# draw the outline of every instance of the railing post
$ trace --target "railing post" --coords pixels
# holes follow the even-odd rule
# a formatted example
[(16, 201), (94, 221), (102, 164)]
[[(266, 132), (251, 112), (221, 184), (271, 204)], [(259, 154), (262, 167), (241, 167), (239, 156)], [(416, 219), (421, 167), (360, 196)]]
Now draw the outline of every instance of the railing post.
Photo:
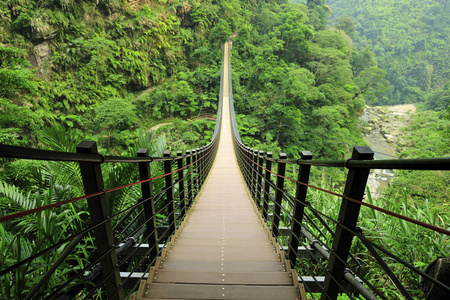
[[(167, 211), (169, 223), (169, 229), (168, 236), (172, 235), (175, 231), (176, 227), (175, 220), (175, 210), (173, 184), (173, 177), (171, 173), (172, 171), (172, 160), (165, 160), (164, 163), (164, 174), (170, 174), (165, 176), (166, 190), (166, 199)], [(163, 158), (170, 158), (171, 156), (170, 151), (165, 150), (163, 154)]]
[(256, 196), (257, 188), (256, 186), (258, 173), (257, 172), (257, 156), (258, 150), (254, 149), (253, 148), (251, 155), (251, 171), (252, 175), (251, 188), (251, 195), (252, 197), (255, 201), (256, 203)]
[(203, 157), (205, 152), (206, 152), (204, 147), (203, 146), (199, 148), (199, 160), (200, 158), (199, 165), (199, 191), (203, 185), (205, 178), (205, 157)]
[(265, 157), (269, 158), (266, 161), (266, 166), (264, 186), (263, 208), (262, 214), (266, 222), (268, 221), (268, 217), (269, 201), (270, 196), (271, 170), (272, 163), (270, 159), (272, 158), (272, 152), (267, 152)]
[[(308, 185), (311, 165), (300, 165), (298, 177), (298, 181), (296, 184), (296, 190), (295, 201), (293, 211), (293, 218), (291, 226), (290, 240), (288, 250), (288, 256), (292, 266), (295, 267), (296, 260), (297, 256), (297, 251), (299, 244), (299, 239), (301, 231), (303, 217), (305, 205), (302, 203), (306, 203), (307, 186), (299, 183), (301, 182)], [(312, 155), (310, 151), (301, 151), (301, 160), (312, 160)]]
[(195, 176), (192, 177), (193, 196), (195, 198), (198, 192), (198, 178), (199, 174), (198, 169), (198, 150), (194, 149), (192, 150), (193, 158), (193, 164), (195, 172)]
[[(152, 186), (152, 181), (146, 181), (148, 182), (141, 183), (141, 187), (144, 212), (146, 221), (147, 221), (146, 226), (145, 236), (148, 236), (148, 242), (150, 249), (149, 257), (151, 262), (158, 256), (159, 248), (157, 229), (157, 225), (156, 218)], [(151, 178), (151, 171), (150, 167), (149, 162), (139, 162), (139, 173), (141, 181), (146, 180)], [(142, 148), (138, 150), (137, 155), (139, 157), (148, 157), (148, 149)]]
[[(184, 174), (183, 163), (183, 159), (179, 158), (177, 162), (177, 166), (179, 170), (178, 173), (179, 188), (180, 208), (180, 221), (184, 218), (186, 211), (185, 189), (184, 182)], [(183, 153), (183, 151), (179, 150), (181, 151), (177, 151), (177, 157), (181, 157)]]
[[(187, 191), (188, 205), (189, 207), (192, 203), (193, 199), (192, 180), (193, 174), (193, 167), (188, 167), (188, 169), (191, 168), (191, 170), (187, 179)], [(186, 150), (186, 165), (188, 166), (191, 164), (192, 160), (191, 154), (191, 150)]]
[[(276, 188), (274, 206), (273, 214), (272, 231), (275, 237), (280, 235), (278, 230), (279, 226), (282, 201), (284, 189), (284, 180), (286, 165), (286, 163), (282, 162), (278, 162), (278, 170), (277, 175), (278, 173), (276, 184)], [(288, 156), (284, 153), (279, 153), (279, 160), (286, 160)]]
[[(111, 248), (115, 248), (114, 243), (114, 236), (110, 220), (104, 223), (104, 224), (94, 228), (95, 242), (97, 249), (97, 256), (102, 257), (100, 260), (103, 278), (106, 278), (105, 283), (106, 294), (108, 299), (120, 300), (125, 298), (121, 282), (120, 273), (116, 251)], [(88, 194), (104, 191), (104, 186), (100, 163), (80, 162), (80, 170), (82, 177), (85, 193)], [(105, 194), (87, 198), (89, 212), (92, 225), (98, 224), (110, 218)], [(94, 154), (98, 154), (97, 146), (95, 142), (91, 141), (83, 141), (76, 147), (77, 153)]]
[[(354, 235), (350, 232), (344, 229), (344, 226), (353, 230), (356, 226), (361, 205), (357, 203), (350, 201), (346, 197), (362, 201), (364, 194), (370, 170), (370, 168), (353, 168), (349, 170), (345, 187), (342, 202), (339, 213), (338, 222), (333, 240), (332, 250), (330, 256), (328, 267), (329, 272), (326, 275), (324, 285), (324, 292), (321, 297), (322, 300), (331, 299), (336, 299), (340, 291), (339, 284), (343, 279), (346, 266), (344, 262), (346, 262), (348, 257), (352, 241)], [(366, 146), (354, 147), (351, 160), (373, 160), (374, 153), (370, 148)]]
[(246, 182), (249, 187), (250, 190), (251, 188), (251, 164), (250, 160), (251, 160), (249, 152), (250, 154), (252, 150), (252, 149), (248, 147), (245, 147), (244, 165), (245, 171), (244, 178)]
[(248, 169), (247, 167), (248, 173), (248, 183), (251, 197), (253, 197), (253, 150), (254, 150), (253, 148), (249, 148), (248, 151), (248, 160), (247, 158), (248, 164)]
[(258, 168), (258, 173), (257, 188), (256, 199), (256, 203), (259, 209), (261, 209), (262, 205), (261, 200), (262, 184), (263, 172), (264, 155), (264, 151), (259, 151)]

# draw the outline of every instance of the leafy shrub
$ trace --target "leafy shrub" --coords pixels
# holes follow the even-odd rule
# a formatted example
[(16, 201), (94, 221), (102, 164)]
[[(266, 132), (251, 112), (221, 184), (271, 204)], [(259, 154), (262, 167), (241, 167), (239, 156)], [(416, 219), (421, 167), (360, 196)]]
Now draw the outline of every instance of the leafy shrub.
[(135, 110), (135, 106), (130, 99), (116, 98), (112, 98), (107, 100), (95, 109), (94, 127), (97, 129), (118, 130), (119, 131), (128, 129), (132, 129), (136, 127), (138, 121)]

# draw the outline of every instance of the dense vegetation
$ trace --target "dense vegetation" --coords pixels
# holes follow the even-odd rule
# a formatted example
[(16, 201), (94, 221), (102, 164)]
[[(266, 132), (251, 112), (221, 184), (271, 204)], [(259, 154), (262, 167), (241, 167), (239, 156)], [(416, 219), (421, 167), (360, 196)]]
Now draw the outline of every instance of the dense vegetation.
[[(386, 71), (386, 79), (391, 83), (386, 92), (373, 100), (373, 104), (393, 104), (421, 102), (427, 99), (429, 92), (443, 90), (450, 77), (450, 54), (448, 50), (448, 44), (450, 44), (450, 3), (445, 0), (400, 0), (396, 1), (382, 0), (373, 1), (353, 0), (328, 0), (327, 3), (333, 11), (332, 17), (334, 26), (348, 34), (355, 42), (356, 47), (361, 50), (369, 47), (375, 54), (380, 67)], [(449, 97), (444, 103), (448, 106)]]
[[(147, 147), (158, 157), (164, 149), (190, 149), (209, 141), (214, 123), (220, 75), (221, 44), (233, 36), (232, 62), (234, 97), (240, 130), (244, 143), (257, 149), (286, 152), (290, 158), (298, 157), (299, 151), (310, 150), (315, 158), (340, 159), (348, 157), (352, 146), (364, 144), (357, 119), (366, 103), (387, 104), (423, 101), (426, 111), (413, 116), (409, 129), (405, 131), (405, 147), (401, 157), (411, 158), (449, 156), (449, 120), (445, 112), (450, 98), (449, 67), (449, 4), (443, 1), (328, 1), (333, 13), (324, 0), (296, 1), (268, 0), (264, 1), (134, 0), (7, 0), (0, 3), (0, 143), (74, 152), (78, 142), (88, 139), (98, 141), (102, 153), (134, 156), (138, 147)], [(82, 195), (83, 189), (77, 164), (53, 163), (2, 159), (0, 167), (0, 210), (10, 213)], [(0, 226), (0, 265), (10, 265), (81, 229), (86, 209), (85, 204), (75, 204), (51, 213), (44, 212), (19, 222)], [(383, 198), (369, 200), (381, 206), (400, 211), (444, 227), (448, 224), (448, 215), (441, 216), (437, 208), (449, 208), (448, 171), (423, 173), (402, 172)], [(372, 211), (364, 211), (362, 225), (371, 236), (422, 268), (437, 254), (448, 253), (448, 240), (434, 240), (417, 228), (387, 220)], [(38, 279), (36, 275), (52, 264), (57, 256), (48, 255), (23, 268), (0, 284), (2, 297), (20, 299)], [(138, 179), (130, 166), (123, 164), (103, 168), (107, 188)], [(313, 170), (314, 184), (341, 188), (345, 173), (325, 170)], [(359, 244), (354, 248), (364, 261), (366, 270), (374, 284), (385, 285), (377, 269)], [(432, 246), (405, 254), (407, 241), (395, 239), (400, 235), (427, 238)], [(123, 207), (137, 200), (138, 189), (108, 198), (112, 207)], [(331, 199), (312, 193), (312, 201), (317, 209), (336, 214), (338, 206), (330, 206)], [(81, 246), (70, 260), (75, 269), (84, 267), (88, 258)], [(52, 285), (57, 285), (68, 272), (63, 264), (42, 292)], [(408, 273), (403, 277), (415, 290), (415, 295), (420, 295), (417, 279)], [(147, 129), (163, 125), (156, 135)], [(90, 238), (85, 238), (84, 247), (92, 247)], [(333, 18), (331, 29), (326, 29), (330, 14)], [(397, 296), (392, 289), (387, 295)]]
[(290, 156), (297, 157), (299, 152), (306, 149), (312, 151), (315, 156), (334, 159), (343, 157), (349, 154), (352, 145), (363, 144), (358, 126), (358, 113), (364, 109), (364, 98), (375, 93), (386, 84), (383, 78), (384, 72), (377, 67), (377, 63), (371, 52), (367, 50), (359, 52), (354, 48), (349, 37), (337, 30), (326, 30), (325, 25), (329, 13), (324, 5), (312, 1), (308, 5), (292, 3), (288, 4), (266, 3), (259, 5), (246, 24), (239, 29), (233, 43), (233, 78), (234, 98), (237, 112), (243, 115), (237, 116), (244, 142), (255, 148), (266, 150), (281, 149)]
[(69, 128), (82, 129), (84, 133), (109, 148), (112, 142), (119, 151), (127, 148), (136, 138), (132, 131), (138, 128), (146, 128), (164, 118), (173, 117), (189, 118), (198, 115), (202, 110), (212, 108), (208, 111), (214, 113), (218, 89), (220, 51), (217, 45), (223, 41), (223, 29), (218, 16), (234, 10), (231, 4), (193, 1), (84, 1), (21, 1), (9, 0), (0, 2), (0, 43), (0, 98), (2, 112), (0, 122), (2, 142), (25, 145), (36, 144), (39, 129), (57, 123)]

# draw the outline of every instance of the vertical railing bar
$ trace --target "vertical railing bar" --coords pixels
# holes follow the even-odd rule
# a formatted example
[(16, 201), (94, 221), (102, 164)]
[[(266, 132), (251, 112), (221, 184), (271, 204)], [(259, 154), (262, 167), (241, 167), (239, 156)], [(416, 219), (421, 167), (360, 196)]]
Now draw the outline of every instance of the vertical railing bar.
[(198, 191), (200, 191), (203, 184), (203, 176), (204, 162), (204, 158), (202, 158), (203, 154), (203, 147), (199, 147), (201, 148), (198, 148), (198, 160), (199, 158), (198, 165), (198, 174), (199, 172), (198, 181)]
[[(95, 243), (99, 257), (105, 253), (110, 252), (100, 260), (103, 278), (109, 277), (105, 282), (105, 286), (107, 297), (114, 300), (121, 300), (125, 298), (121, 282), (120, 273), (116, 266), (118, 262), (116, 251), (109, 251), (114, 247), (114, 235), (112, 231), (112, 226), (110, 220), (94, 229)], [(86, 195), (104, 190), (104, 186), (100, 163), (80, 162), (79, 164)], [(110, 217), (105, 194), (93, 197), (87, 199), (90, 216), (92, 224), (96, 224), (104, 221)], [(83, 141), (76, 147), (77, 153), (94, 154), (98, 153), (97, 144), (92, 141)], [(108, 275), (113, 274), (113, 276)]]
[[(175, 231), (176, 227), (175, 218), (175, 207), (174, 200), (173, 179), (173, 175), (171, 174), (172, 170), (172, 163), (173, 161), (169, 159), (164, 161), (164, 173), (169, 175), (165, 175), (166, 191), (166, 199), (167, 211), (169, 222), (169, 229), (168, 236), (172, 235)], [(166, 150), (163, 154), (164, 159), (172, 157), (170, 151)]]
[[(154, 250), (151, 251), (149, 255), (151, 260), (152, 260), (158, 256), (159, 247), (155, 247), (158, 245), (158, 237), (156, 228), (157, 228), (155, 209), (153, 194), (153, 190), (152, 181), (149, 181), (141, 183), (142, 200), (150, 199), (150, 200), (143, 202), (144, 213), (146, 220), (153, 220), (147, 223), (145, 233), (148, 237), (148, 242), (149, 246), (155, 245)], [(139, 162), (139, 173), (141, 181), (151, 178), (151, 170), (150, 166), (148, 162)], [(148, 149), (142, 148), (138, 150), (137, 155), (139, 157), (148, 157)]]
[(179, 158), (177, 162), (177, 168), (179, 169), (178, 173), (179, 189), (180, 209), (180, 220), (184, 220), (183, 219), (186, 213), (186, 205), (185, 190), (185, 186), (183, 164), (184, 159), (180, 158), (183, 154), (183, 151), (179, 150), (178, 152), (177, 150), (177, 157)]
[(269, 200), (270, 194), (270, 180), (272, 164), (271, 160), (272, 156), (272, 152), (267, 152), (266, 155), (267, 158), (265, 168), (266, 168), (265, 175), (264, 188), (263, 209), (263, 216), (266, 222), (268, 221)]
[[(281, 208), (282, 203), (282, 199), (284, 188), (284, 179), (286, 166), (286, 162), (278, 161), (278, 168), (277, 175), (278, 173), (276, 184), (276, 188), (274, 206), (273, 212), (272, 231), (275, 237), (280, 235), (278, 228), (279, 228)], [(286, 160), (288, 156), (284, 153), (279, 153), (279, 160)]]
[[(293, 220), (291, 223), (291, 227), (290, 246), (288, 250), (288, 256), (290, 260), (292, 266), (295, 267), (296, 260), (297, 254), (295, 250), (295, 254), (291, 249), (297, 249), (299, 244), (299, 240), (294, 236), (300, 236), (305, 206), (303, 203), (306, 203), (307, 186), (299, 183), (309, 184), (310, 165), (300, 165), (298, 177), (298, 181), (296, 184), (296, 188), (295, 201), (293, 211)], [(312, 160), (312, 153), (309, 151), (301, 151), (301, 160)]]
[(262, 186), (263, 170), (262, 165), (263, 167), (264, 159), (264, 151), (259, 151), (258, 168), (258, 178), (257, 185), (256, 202), (257, 206), (261, 211), (262, 209), (262, 205), (261, 201), (262, 195)]
[[(191, 166), (188, 167), (188, 168), (187, 179), (187, 190), (188, 206), (190, 207), (192, 203), (193, 199), (192, 182), (193, 171), (193, 167)], [(189, 165), (191, 164), (192, 160), (191, 154), (191, 150), (186, 150), (186, 165)]]
[[(328, 272), (325, 278), (324, 286), (326, 293), (321, 295), (321, 300), (329, 299), (336, 300), (340, 290), (338, 284), (331, 278), (336, 278), (338, 282), (343, 279), (346, 265), (342, 262), (347, 260), (354, 235), (350, 231), (344, 230), (342, 226), (337, 226), (335, 232), (329, 263)], [(351, 229), (355, 229), (361, 205), (350, 201), (344, 196), (354, 199), (362, 201), (364, 194), (370, 170), (370, 168), (350, 168), (348, 174), (341, 206), (338, 218), (338, 222)], [(354, 147), (352, 157), (353, 160), (373, 160), (374, 153), (370, 148), (366, 146)]]
[(243, 158), (245, 162), (245, 176), (246, 182), (250, 190), (251, 188), (251, 163), (250, 158), (251, 148), (247, 147), (246, 148), (246, 157)]
[(200, 152), (199, 148), (197, 148), (194, 153), (195, 155), (194, 157), (196, 174), (194, 178), (194, 187), (195, 197), (197, 196), (200, 190), (199, 180), (200, 174), (199, 164), (201, 163), (199, 161), (200, 155), (199, 151)]
[(197, 151), (194, 149), (193, 148), (191, 152), (192, 154), (192, 161), (193, 171), (191, 179), (192, 187), (192, 194), (194, 200), (198, 192), (197, 191), (196, 182), (198, 174), (197, 161), (196, 163), (197, 157)]
[(251, 156), (252, 160), (252, 196), (255, 202), (257, 203), (256, 194), (257, 196), (257, 192), (258, 186), (257, 188), (258, 172), (258, 168), (257, 164), (258, 160), (258, 155), (259, 151), (255, 149), (254, 149)]

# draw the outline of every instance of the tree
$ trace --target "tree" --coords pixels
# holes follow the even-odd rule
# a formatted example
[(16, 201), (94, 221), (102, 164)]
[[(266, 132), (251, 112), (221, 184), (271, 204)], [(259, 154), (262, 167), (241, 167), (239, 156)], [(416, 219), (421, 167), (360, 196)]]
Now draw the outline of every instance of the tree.
[(347, 15), (346, 15), (341, 18), (337, 18), (335, 23), (335, 27), (340, 30), (344, 31), (350, 38), (354, 39), (354, 34), (356, 30), (356, 26), (354, 24), (352, 19)]
[(111, 98), (106, 101), (99, 106), (95, 110), (95, 117), (93, 121), (95, 128), (104, 128), (110, 131), (119, 130), (127, 130), (133, 129), (136, 125), (138, 120), (136, 114), (135, 109), (135, 105), (133, 105), (129, 99), (117, 98)]
[(213, 27), (209, 36), (209, 39), (212, 44), (217, 47), (221, 46), (224, 43), (231, 37), (232, 32), (228, 22), (223, 19), (220, 19), (217, 24)]
[(442, 90), (439, 90), (432, 93), (427, 96), (425, 103), (426, 108), (431, 110), (438, 111), (444, 111), (448, 109), (450, 100), (450, 80), (443, 88)]

